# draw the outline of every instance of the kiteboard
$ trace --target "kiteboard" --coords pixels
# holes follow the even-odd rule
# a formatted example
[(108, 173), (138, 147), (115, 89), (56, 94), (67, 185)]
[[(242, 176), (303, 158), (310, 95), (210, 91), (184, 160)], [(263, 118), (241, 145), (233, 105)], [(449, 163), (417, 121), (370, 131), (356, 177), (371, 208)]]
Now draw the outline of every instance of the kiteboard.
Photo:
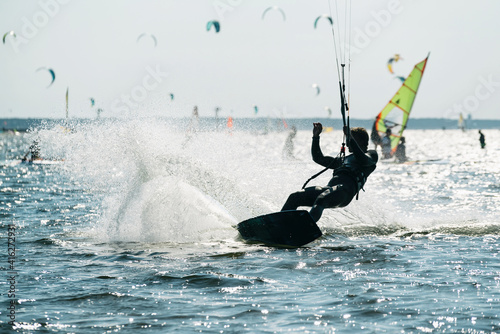
[(263, 243), (267, 245), (290, 248), (299, 247), (311, 242), (320, 237), (322, 233), (307, 210), (289, 210), (258, 216), (241, 222), (236, 226), (243, 239), (249, 242)]
[(62, 160), (44, 160), (40, 159), (38, 160), (32, 160), (34, 161), (26, 160), (22, 160), (19, 162), (20, 164), (39, 165), (50, 165), (59, 164), (63, 162)]

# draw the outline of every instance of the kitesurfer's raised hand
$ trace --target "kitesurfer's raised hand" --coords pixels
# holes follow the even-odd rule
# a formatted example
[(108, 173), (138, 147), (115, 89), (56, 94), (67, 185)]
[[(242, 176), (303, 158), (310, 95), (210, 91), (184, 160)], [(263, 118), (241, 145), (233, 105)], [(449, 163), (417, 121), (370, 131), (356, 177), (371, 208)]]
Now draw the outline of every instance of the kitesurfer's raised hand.
[(319, 137), (319, 136), (322, 131), (322, 124), (320, 123), (313, 123), (313, 137)]

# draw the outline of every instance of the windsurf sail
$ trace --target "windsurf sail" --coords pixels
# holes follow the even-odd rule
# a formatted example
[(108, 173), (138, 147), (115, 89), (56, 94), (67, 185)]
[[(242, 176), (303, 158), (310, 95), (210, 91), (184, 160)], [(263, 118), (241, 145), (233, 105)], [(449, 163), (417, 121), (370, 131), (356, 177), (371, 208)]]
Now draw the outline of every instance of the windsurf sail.
[(66, 101), (66, 121), (69, 117), (69, 87), (67, 87), (66, 96), (65, 95)]
[(424, 60), (415, 65), (412, 71), (408, 76), (399, 89), (389, 102), (377, 116), (372, 129), (372, 133), (371, 137), (376, 145), (380, 145), (380, 141), (375, 141), (385, 136), (387, 129), (391, 129), (391, 156), (395, 153), (401, 137), (406, 127), (415, 98), (425, 69), (429, 55)]
[(465, 122), (463, 116), (463, 115), (464, 114), (460, 113), (457, 126), (459, 126), (457, 127), (463, 131), (465, 131)]

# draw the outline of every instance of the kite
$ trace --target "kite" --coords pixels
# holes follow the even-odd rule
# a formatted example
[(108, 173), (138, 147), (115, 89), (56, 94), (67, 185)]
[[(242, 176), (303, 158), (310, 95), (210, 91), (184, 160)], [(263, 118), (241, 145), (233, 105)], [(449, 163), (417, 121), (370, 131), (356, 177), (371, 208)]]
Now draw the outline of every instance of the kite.
[(402, 59), (399, 54), (395, 54), (394, 57), (389, 59), (387, 64), (388, 70), (389, 68), (390, 73), (394, 74), (394, 71), (392, 67), (393, 62), (397, 62), (401, 59)]
[(207, 31), (210, 31), (211, 28), (214, 27), (216, 33), (219, 33), (220, 29), (220, 23), (218, 21), (214, 20), (207, 22), (207, 26), (206, 27)]
[(137, 43), (144, 37), (148, 36), (152, 39), (154, 43), (154, 47), (158, 46), (157, 45), (157, 38), (152, 34), (146, 33), (142, 33), (137, 39)]
[(47, 88), (51, 86), (55, 80), (55, 71), (54, 73), (53, 69), (44, 67), (41, 67), (36, 70), (37, 72), (41, 70), (47, 70), (51, 75), (52, 79), (50, 83), (47, 87)]
[(316, 84), (312, 84), (312, 88), (315, 88), (316, 90), (316, 95), (319, 95), (320, 93), (320, 87)]
[(4, 45), (6, 41), (6, 37), (9, 36), (9, 35), (14, 37), (15, 38), (17, 37), (14, 31), (10, 31), (6, 33), (3, 36), (3, 43)]
[(325, 14), (319, 16), (315, 19), (314, 26), (315, 30), (317, 27), (318, 21), (323, 18), (328, 20), (333, 27), (333, 21), (331, 17)]
[(282, 15), (284, 21), (286, 21), (286, 16), (284, 10), (277, 6), (273, 6), (268, 8), (263, 12), (262, 17), (262, 19), (264, 19), (267, 12), (271, 10), (278, 10)]

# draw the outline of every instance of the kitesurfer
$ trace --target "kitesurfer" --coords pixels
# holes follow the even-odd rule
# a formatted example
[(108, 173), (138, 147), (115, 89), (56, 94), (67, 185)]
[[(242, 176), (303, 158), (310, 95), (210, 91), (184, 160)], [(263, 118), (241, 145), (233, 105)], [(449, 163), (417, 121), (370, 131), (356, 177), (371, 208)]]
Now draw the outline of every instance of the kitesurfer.
[(483, 133), (482, 133), (480, 129), (478, 132), (480, 136), (479, 138), (480, 144), (482, 149), (484, 149), (486, 144), (485, 141), (485, 137)]
[[(22, 159), (22, 162), (28, 162), (26, 161), (32, 162), (36, 160), (41, 160), (39, 144), (37, 140), (34, 140), (32, 144), (30, 146), (28, 151), (24, 156)], [(29, 159), (28, 161), (28, 158), (29, 155), (31, 155)]]
[(401, 163), (406, 161), (407, 159), (406, 154), (405, 137), (401, 137), (398, 145), (395, 152), (395, 155), (397, 162)]
[(385, 135), (382, 139), (381, 142), (382, 154), (383, 159), (388, 159), (392, 157), (392, 154), (391, 149), (392, 151), (391, 144), (391, 135), (392, 133), (390, 129), (388, 128)]
[(320, 147), (320, 134), (323, 128), (321, 123), (313, 123), (313, 137), (311, 149), (313, 161), (327, 168), (333, 169), (333, 176), (326, 187), (308, 187), (300, 191), (291, 194), (284, 205), (281, 211), (290, 210), (295, 210), (300, 206), (311, 206), (310, 214), (315, 222), (319, 220), (325, 208), (337, 208), (347, 206), (363, 187), (369, 175), (375, 170), (378, 159), (378, 153), (374, 150), (368, 150), (369, 136), (365, 129), (360, 127), (350, 129), (344, 126), (344, 132), (350, 140), (347, 144), (350, 154), (344, 157), (340, 156), (336, 157), (324, 156)]

